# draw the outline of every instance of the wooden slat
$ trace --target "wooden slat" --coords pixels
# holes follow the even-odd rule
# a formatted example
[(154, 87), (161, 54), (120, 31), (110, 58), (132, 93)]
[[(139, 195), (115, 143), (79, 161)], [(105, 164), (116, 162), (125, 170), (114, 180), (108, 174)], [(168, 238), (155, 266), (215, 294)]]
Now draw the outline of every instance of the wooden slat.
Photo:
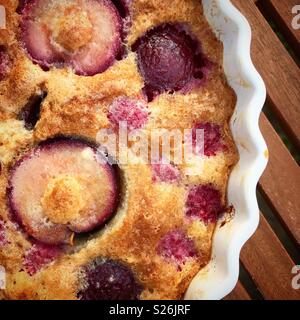
[(261, 189), (271, 205), (296, 241), (300, 244), (300, 168), (291, 155), (265, 116), (262, 114), (260, 123), (261, 129), (270, 151), (269, 163), (260, 182)]
[(298, 54), (300, 53), (300, 29), (297, 30), (292, 27), (292, 21), (295, 16), (292, 12), (293, 7), (300, 4), (299, 0), (258, 0), (257, 2), (259, 6), (261, 6), (266, 13), (279, 25), (280, 31), (282, 31), (289, 42), (289, 43)]
[(300, 147), (300, 103), (300, 70), (269, 25), (253, 1), (237, 0), (231, 0), (235, 4), (246, 17), (251, 25), (253, 33), (252, 50), (252, 56), (254, 63), (264, 79), (267, 86), (269, 99), (274, 110), (285, 128), (296, 144)]
[(240, 281), (239, 281), (236, 286), (234, 290), (226, 297), (225, 296), (224, 300), (251, 300), (251, 298), (244, 287), (241, 283)]
[(293, 299), (300, 299), (300, 290), (293, 289), (291, 284), (293, 276), (291, 272), (293, 267), (295, 264), (285, 250), (269, 225), (262, 214), (259, 227), (254, 236), (246, 244), (241, 253), (241, 259), (242, 263), (263, 295), (265, 299), (273, 300), (278, 299), (286, 300)]

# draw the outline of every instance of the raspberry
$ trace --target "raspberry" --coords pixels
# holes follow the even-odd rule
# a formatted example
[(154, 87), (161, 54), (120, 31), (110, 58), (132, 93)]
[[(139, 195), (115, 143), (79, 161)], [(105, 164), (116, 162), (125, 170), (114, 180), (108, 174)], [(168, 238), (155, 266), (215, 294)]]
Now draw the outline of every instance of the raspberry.
[(178, 168), (170, 164), (154, 164), (150, 167), (152, 167), (153, 181), (155, 182), (159, 181), (163, 182), (167, 182), (172, 183), (177, 182), (180, 178), (180, 173)]
[(147, 122), (149, 113), (146, 105), (143, 101), (126, 97), (120, 97), (115, 99), (111, 105), (109, 110), (109, 114), (108, 116), (109, 120), (113, 123), (115, 127), (119, 127), (119, 122), (126, 122), (129, 130), (139, 129), (144, 126)]
[(46, 245), (45, 244), (35, 243), (25, 254), (24, 260), (23, 264), (25, 269), (30, 276), (32, 276), (35, 274), (45, 266), (49, 264), (57, 258), (60, 252), (60, 250), (58, 247)]
[(78, 292), (78, 298), (82, 300), (138, 300), (143, 287), (135, 280), (133, 272), (126, 266), (116, 261), (110, 260), (97, 260), (90, 265), (84, 268), (84, 283), (85, 281), (84, 288)]
[(192, 258), (197, 256), (197, 252), (193, 241), (185, 235), (185, 233), (181, 230), (177, 229), (168, 233), (161, 239), (157, 249), (158, 254), (169, 260), (171, 260), (179, 264), (185, 263), (188, 258)]
[(204, 130), (204, 154), (209, 157), (214, 156), (220, 151), (224, 148), (224, 146), (222, 142), (221, 129), (219, 125), (211, 123), (200, 123), (195, 126), (193, 130), (193, 145), (195, 149), (196, 147), (196, 153), (198, 152), (199, 154), (199, 150), (196, 145), (196, 130)]
[(186, 203), (187, 210), (186, 211), (186, 215), (190, 217), (197, 218), (201, 220), (205, 223), (215, 223), (220, 215), (224, 209), (221, 203), (221, 195), (220, 191), (216, 189), (210, 184), (207, 185), (195, 186), (190, 189)]

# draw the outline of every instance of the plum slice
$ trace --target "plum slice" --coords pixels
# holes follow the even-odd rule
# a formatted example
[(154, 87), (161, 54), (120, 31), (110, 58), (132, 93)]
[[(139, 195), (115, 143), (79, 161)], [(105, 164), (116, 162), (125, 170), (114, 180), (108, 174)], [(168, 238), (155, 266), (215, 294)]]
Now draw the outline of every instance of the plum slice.
[(128, 267), (121, 263), (110, 259), (97, 259), (84, 268), (83, 272), (84, 278), (82, 282), (81, 288), (77, 295), (80, 300), (135, 300), (139, 299), (142, 288), (135, 278), (134, 274)]
[(32, 60), (44, 68), (48, 68), (52, 66), (69, 66), (73, 68), (76, 74), (80, 75), (91, 76), (103, 72), (112, 64), (122, 48), (122, 21), (119, 13), (111, 0), (69, 0), (65, 1), (55, 0), (33, 0), (24, 4), (21, 10), (22, 17), (21, 26), (22, 37), (24, 45), (28, 53)]
[(202, 52), (200, 44), (196, 38), (191, 33), (186, 25), (177, 23), (172, 24), (166, 23), (155, 27), (149, 31), (135, 42), (132, 48), (137, 55), (138, 66), (141, 74), (144, 78), (145, 84), (144, 90), (149, 100), (152, 100), (156, 96), (164, 92), (172, 92), (182, 90), (195, 79), (200, 79), (204, 77), (204, 70), (208, 63)]
[(11, 172), (8, 193), (9, 204), (14, 217), (30, 236), (46, 244), (57, 244), (70, 243), (75, 233), (81, 233), (88, 232), (101, 225), (110, 218), (116, 209), (118, 190), (117, 171), (107, 163), (105, 156), (98, 152), (96, 147), (87, 142), (77, 139), (62, 138), (46, 141), (29, 152), (17, 162)]

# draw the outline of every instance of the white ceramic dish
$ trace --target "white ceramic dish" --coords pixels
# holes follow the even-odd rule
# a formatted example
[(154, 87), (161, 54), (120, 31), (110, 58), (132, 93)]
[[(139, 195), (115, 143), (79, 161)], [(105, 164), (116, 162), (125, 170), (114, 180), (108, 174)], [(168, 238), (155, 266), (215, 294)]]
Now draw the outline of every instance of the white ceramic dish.
[(231, 121), (232, 132), (240, 154), (240, 160), (231, 175), (228, 190), (228, 200), (235, 208), (236, 213), (233, 219), (222, 228), (217, 228), (214, 238), (211, 263), (205, 268), (199, 272), (192, 282), (186, 294), (185, 299), (217, 300), (221, 299), (230, 293), (236, 285), (239, 274), (239, 257), (241, 248), (256, 230), (259, 222), (259, 210), (256, 195), (256, 186), (267, 164), (267, 147), (260, 131), (258, 121), (266, 96), (266, 89), (263, 81), (253, 65), (250, 55), (251, 29), (246, 19), (232, 4), (229, 0), (203, 0), (204, 11), (207, 19), (217, 36), (224, 44), (224, 70), (230, 84), (237, 94), (237, 105)]

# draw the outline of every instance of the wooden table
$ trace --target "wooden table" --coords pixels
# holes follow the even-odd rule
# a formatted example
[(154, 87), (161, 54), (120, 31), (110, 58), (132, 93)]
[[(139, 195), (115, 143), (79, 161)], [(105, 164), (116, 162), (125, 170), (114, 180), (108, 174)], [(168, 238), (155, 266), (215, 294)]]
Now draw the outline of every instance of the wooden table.
[(295, 299), (300, 300), (300, 291), (292, 288), (292, 279), (295, 275), (291, 269), (298, 264), (300, 273), (300, 172), (299, 168), (300, 156), (300, 29), (296, 30), (292, 28), (292, 20), (294, 16), (292, 9), (296, 4), (300, 5), (300, 0), (231, 0), (249, 21), (253, 31), (252, 54), (253, 61), (266, 83), (268, 96), (260, 122), (261, 129), (269, 148), (270, 156), (269, 164), (259, 184), (258, 191), (258, 196), (261, 212), (260, 226), (255, 234), (242, 250), (240, 262), (241, 266), (240, 280), (235, 289), (226, 299), (230, 300), (247, 299)]

